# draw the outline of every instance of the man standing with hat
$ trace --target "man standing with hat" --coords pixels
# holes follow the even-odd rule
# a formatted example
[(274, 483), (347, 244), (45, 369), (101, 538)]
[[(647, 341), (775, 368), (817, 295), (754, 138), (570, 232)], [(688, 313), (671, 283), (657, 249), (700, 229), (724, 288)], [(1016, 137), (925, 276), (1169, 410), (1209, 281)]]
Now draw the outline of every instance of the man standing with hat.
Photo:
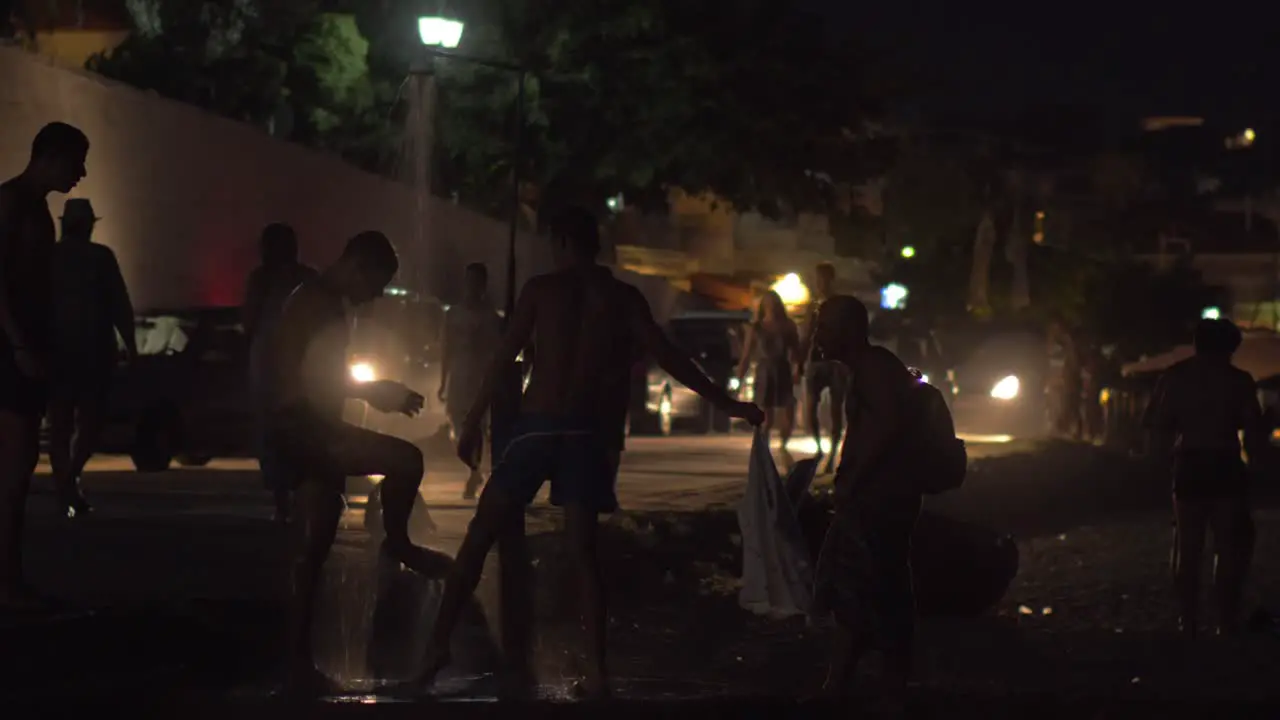
[(53, 372), (49, 412), (50, 430), (50, 457), (58, 500), (68, 516), (82, 515), (91, 509), (79, 488), (79, 480), (105, 424), (107, 395), (119, 358), (118, 332), (130, 361), (137, 355), (133, 307), (115, 255), (111, 249), (90, 239), (98, 219), (88, 198), (67, 199), (61, 219), (62, 234), (54, 255), (54, 321)]

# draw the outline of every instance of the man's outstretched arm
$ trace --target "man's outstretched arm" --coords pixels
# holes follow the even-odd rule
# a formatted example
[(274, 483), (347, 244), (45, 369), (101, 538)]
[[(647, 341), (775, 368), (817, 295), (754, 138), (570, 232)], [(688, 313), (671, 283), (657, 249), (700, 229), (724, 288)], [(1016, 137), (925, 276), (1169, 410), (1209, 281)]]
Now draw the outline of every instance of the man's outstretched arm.
[(734, 411), (740, 404), (721, 387), (709, 378), (693, 361), (688, 354), (673, 344), (655, 321), (645, 299), (638, 291), (633, 290), (628, 293), (627, 313), (635, 335), (663, 369), (679, 382), (709, 401), (719, 409), (726, 412)]

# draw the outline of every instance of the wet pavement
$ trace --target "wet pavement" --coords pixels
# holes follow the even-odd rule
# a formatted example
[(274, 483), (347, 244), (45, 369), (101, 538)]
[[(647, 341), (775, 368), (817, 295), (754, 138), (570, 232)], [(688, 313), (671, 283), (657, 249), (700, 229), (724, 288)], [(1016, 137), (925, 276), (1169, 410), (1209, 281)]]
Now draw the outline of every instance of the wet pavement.
[[(1275, 701), (1274, 678), (1280, 675), (1280, 645), (1272, 631), (1187, 647), (1174, 636), (1167, 567), (1168, 515), (1165, 487), (1123, 460), (1091, 448), (1010, 444), (979, 458), (964, 490), (929, 502), (932, 511), (1017, 535), (1020, 574), (994, 609), (978, 617), (925, 619), (921, 629), (919, 686), (913, 693), (913, 709), (920, 714), (1020, 716), (1094, 717), (1110, 703), (1108, 717), (1197, 715), (1212, 702), (1225, 714)], [(73, 607), (98, 610), (35, 620), (0, 619), (0, 645), (14, 667), (0, 676), (0, 695), (14, 706), (35, 697), (199, 706), (209, 717), (241, 716), (270, 696), (281, 619), (282, 529), (269, 522), (269, 502), (254, 473), (229, 462), (228, 466), (144, 476), (100, 468), (85, 480), (101, 512), (75, 521), (54, 516), (43, 479), (33, 503), (28, 562), (34, 582)], [(736, 609), (735, 579), (740, 563), (731, 508), (746, 454), (745, 442), (679, 439), (633, 455), (621, 483), (622, 502), (632, 510), (609, 519), (603, 541), (613, 616), (610, 635), (618, 699), (609, 715), (694, 712), (737, 717), (769, 709), (818, 715), (848, 714), (849, 707), (826, 704), (798, 706), (789, 698), (814, 696), (820, 682), (826, 636), (800, 622), (760, 619)], [(364, 525), (359, 483), (329, 566), (317, 635), (317, 665), (354, 691), (323, 705), (325, 714), (404, 709), (406, 705), (369, 692), (375, 678), (409, 676), (430, 628), (439, 585), (377, 565)], [(535, 507), (529, 523), (537, 566), (538, 662), (546, 713), (588, 712), (590, 708), (563, 704), (573, 672), (576, 634), (567, 587), (555, 513)], [(468, 650), (443, 684), (448, 716), (515, 714), (524, 706), (492, 703), (493, 653), (487, 638), (496, 598), (490, 572), (457, 645)], [(425, 495), (438, 529), (430, 535), (419, 522), (419, 539), (452, 551), (472, 506), (457, 500), (465, 477), (432, 467)], [(1274, 606), (1280, 595), (1280, 510), (1264, 495), (1251, 603)]]

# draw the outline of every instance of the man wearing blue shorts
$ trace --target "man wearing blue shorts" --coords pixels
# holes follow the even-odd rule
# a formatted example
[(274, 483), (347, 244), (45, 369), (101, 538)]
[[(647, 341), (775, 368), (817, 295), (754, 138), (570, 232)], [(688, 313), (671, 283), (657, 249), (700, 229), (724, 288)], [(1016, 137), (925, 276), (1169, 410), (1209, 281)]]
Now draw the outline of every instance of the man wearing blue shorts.
[(523, 290), (494, 361), (460, 431), (458, 456), (471, 465), (482, 433), (481, 424), (493, 392), (520, 351), (533, 342), (536, 349), (530, 381), (522, 399), (521, 414), (504, 453), (491, 475), (447, 581), (421, 684), (429, 684), (449, 660), (450, 639), (464, 604), (477, 587), (486, 555), (505, 528), (526, 509), (546, 480), (551, 482), (551, 503), (564, 509), (588, 642), (586, 668), (579, 689), (586, 696), (599, 697), (609, 693), (605, 663), (606, 608), (596, 550), (598, 514), (616, 511), (615, 481), (623, 442), (635, 347), (643, 345), (666, 371), (727, 414), (759, 425), (764, 413), (754, 405), (733, 400), (666, 337), (653, 318), (645, 298), (635, 287), (620, 281), (595, 261), (600, 248), (598, 222), (590, 213), (575, 208), (561, 214), (549, 228), (559, 270), (532, 279)]

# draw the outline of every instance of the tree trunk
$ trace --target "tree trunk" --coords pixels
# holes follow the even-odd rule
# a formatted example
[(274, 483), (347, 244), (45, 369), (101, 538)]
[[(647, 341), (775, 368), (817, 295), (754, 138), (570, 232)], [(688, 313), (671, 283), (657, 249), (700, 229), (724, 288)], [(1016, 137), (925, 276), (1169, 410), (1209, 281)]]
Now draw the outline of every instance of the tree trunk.
[(1014, 310), (1022, 310), (1030, 306), (1027, 241), (1028, 232), (1024, 220), (1025, 214), (1020, 206), (1015, 206), (1013, 219), (1005, 244), (1006, 258), (1013, 268), (1013, 282), (1011, 296), (1011, 305)]
[(972, 313), (985, 315), (990, 312), (989, 293), (989, 282), (990, 266), (996, 240), (996, 232), (991, 210), (989, 208), (984, 211), (976, 233), (969, 291), (968, 308)]

